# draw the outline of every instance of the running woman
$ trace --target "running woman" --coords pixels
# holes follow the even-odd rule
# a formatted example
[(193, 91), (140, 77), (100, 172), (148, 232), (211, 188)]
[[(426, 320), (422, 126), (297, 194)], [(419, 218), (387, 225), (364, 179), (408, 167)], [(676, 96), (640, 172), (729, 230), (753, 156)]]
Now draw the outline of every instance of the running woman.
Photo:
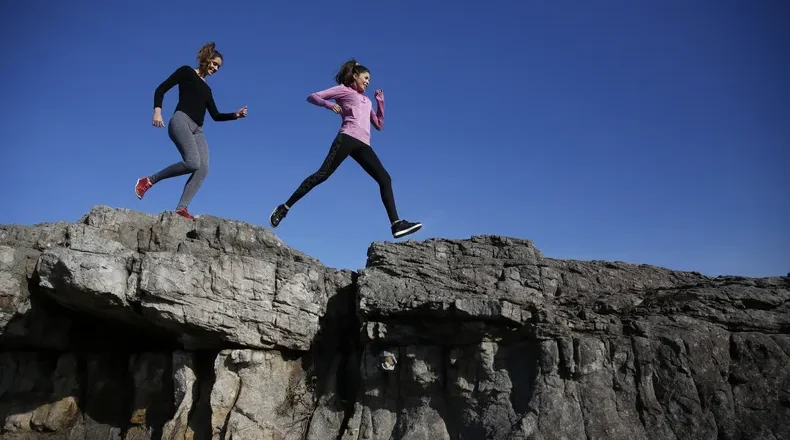
[(351, 156), (379, 185), (381, 197), (391, 224), (391, 232), (396, 239), (417, 231), (422, 227), (421, 223), (399, 219), (394, 199), (390, 176), (383, 166), (370, 144), (370, 123), (378, 130), (382, 130), (384, 119), (384, 95), (382, 90), (376, 90), (377, 112), (373, 112), (371, 100), (363, 95), (370, 82), (370, 71), (352, 59), (342, 65), (334, 79), (338, 85), (309, 95), (307, 101), (317, 106), (324, 107), (343, 116), (341, 127), (333, 142), (325, 159), (317, 171), (305, 179), (285, 203), (276, 207), (270, 216), (270, 225), (276, 228), (295, 204), (311, 190), (328, 179), (347, 157)]
[(188, 206), (204, 181), (209, 169), (208, 147), (203, 132), (204, 117), (207, 110), (214, 121), (227, 121), (247, 117), (247, 106), (243, 107), (234, 113), (220, 113), (216, 106), (211, 89), (206, 82), (206, 78), (216, 73), (222, 65), (223, 57), (215, 48), (215, 43), (209, 42), (200, 49), (197, 56), (198, 68), (193, 68), (187, 65), (181, 66), (156, 88), (154, 95), (154, 104), (153, 127), (165, 127), (161, 112), (164, 94), (178, 84), (179, 98), (175, 111), (168, 124), (168, 135), (181, 154), (182, 160), (167, 167), (154, 174), (138, 179), (134, 189), (139, 200), (155, 184), (163, 180), (181, 175), (190, 174), (176, 208), (176, 213), (189, 219), (195, 218), (187, 211)]

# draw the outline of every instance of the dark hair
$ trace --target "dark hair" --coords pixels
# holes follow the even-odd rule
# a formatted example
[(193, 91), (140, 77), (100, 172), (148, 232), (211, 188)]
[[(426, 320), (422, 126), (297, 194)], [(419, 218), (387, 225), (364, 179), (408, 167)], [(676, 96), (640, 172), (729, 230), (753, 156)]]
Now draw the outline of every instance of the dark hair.
[(348, 86), (353, 82), (354, 78), (354, 74), (369, 73), (369, 69), (364, 66), (360, 65), (354, 58), (344, 63), (340, 68), (334, 79), (336, 83)]
[(216, 46), (214, 42), (209, 42), (202, 47), (199, 51), (197, 57), (198, 64), (202, 67), (207, 66), (210, 60), (218, 57), (223, 60), (222, 54), (215, 49)]

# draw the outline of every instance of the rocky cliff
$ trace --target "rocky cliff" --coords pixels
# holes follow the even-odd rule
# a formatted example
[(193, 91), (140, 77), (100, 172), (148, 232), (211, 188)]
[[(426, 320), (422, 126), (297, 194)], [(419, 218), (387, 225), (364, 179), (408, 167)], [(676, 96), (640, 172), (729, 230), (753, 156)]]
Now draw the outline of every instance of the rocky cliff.
[(4, 439), (448, 440), (651, 439), (790, 439), (790, 278), (717, 277), (618, 262), (557, 260), (544, 257), (530, 241), (496, 236), (371, 244), (366, 268), (357, 272), (333, 269), (283, 243), (268, 229), (210, 216), (192, 222), (171, 214), (151, 215), (97, 206), (77, 222), (0, 227), (0, 437)]

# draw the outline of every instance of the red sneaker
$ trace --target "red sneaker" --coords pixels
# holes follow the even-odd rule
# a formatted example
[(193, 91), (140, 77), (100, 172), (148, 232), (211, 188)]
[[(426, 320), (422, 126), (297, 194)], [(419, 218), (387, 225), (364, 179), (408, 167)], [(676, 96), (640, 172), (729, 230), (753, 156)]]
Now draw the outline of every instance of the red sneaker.
[(186, 208), (179, 208), (174, 212), (177, 214), (188, 219), (193, 220), (194, 218), (187, 210)]
[(138, 198), (138, 199), (142, 199), (146, 191), (152, 187), (153, 185), (148, 177), (143, 177), (138, 179), (135, 187), (135, 192)]

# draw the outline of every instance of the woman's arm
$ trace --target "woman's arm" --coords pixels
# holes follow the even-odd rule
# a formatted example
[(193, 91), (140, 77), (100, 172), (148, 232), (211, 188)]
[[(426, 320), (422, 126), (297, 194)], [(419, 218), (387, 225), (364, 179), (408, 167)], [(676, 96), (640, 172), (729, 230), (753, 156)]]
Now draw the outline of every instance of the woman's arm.
[(341, 98), (348, 93), (348, 88), (342, 85), (339, 85), (320, 91), (312, 93), (307, 97), (307, 101), (314, 105), (324, 107), (331, 110), (334, 108), (335, 104), (334, 104), (328, 100)]
[(371, 121), (375, 128), (380, 131), (383, 129), (384, 121), (384, 99), (382, 90), (377, 90), (375, 96), (377, 103), (377, 110), (374, 114), (372, 107), (370, 114)]
[(217, 108), (212, 94), (210, 94), (207, 104), (207, 108), (209, 113), (213, 120), (218, 122), (225, 121), (234, 120), (238, 118), (237, 113), (223, 113), (219, 112)]
[(179, 83), (184, 78), (186, 73), (192, 68), (186, 65), (185, 65), (177, 69), (155, 89), (154, 96), (154, 108), (158, 108), (161, 109), (166, 92)]

